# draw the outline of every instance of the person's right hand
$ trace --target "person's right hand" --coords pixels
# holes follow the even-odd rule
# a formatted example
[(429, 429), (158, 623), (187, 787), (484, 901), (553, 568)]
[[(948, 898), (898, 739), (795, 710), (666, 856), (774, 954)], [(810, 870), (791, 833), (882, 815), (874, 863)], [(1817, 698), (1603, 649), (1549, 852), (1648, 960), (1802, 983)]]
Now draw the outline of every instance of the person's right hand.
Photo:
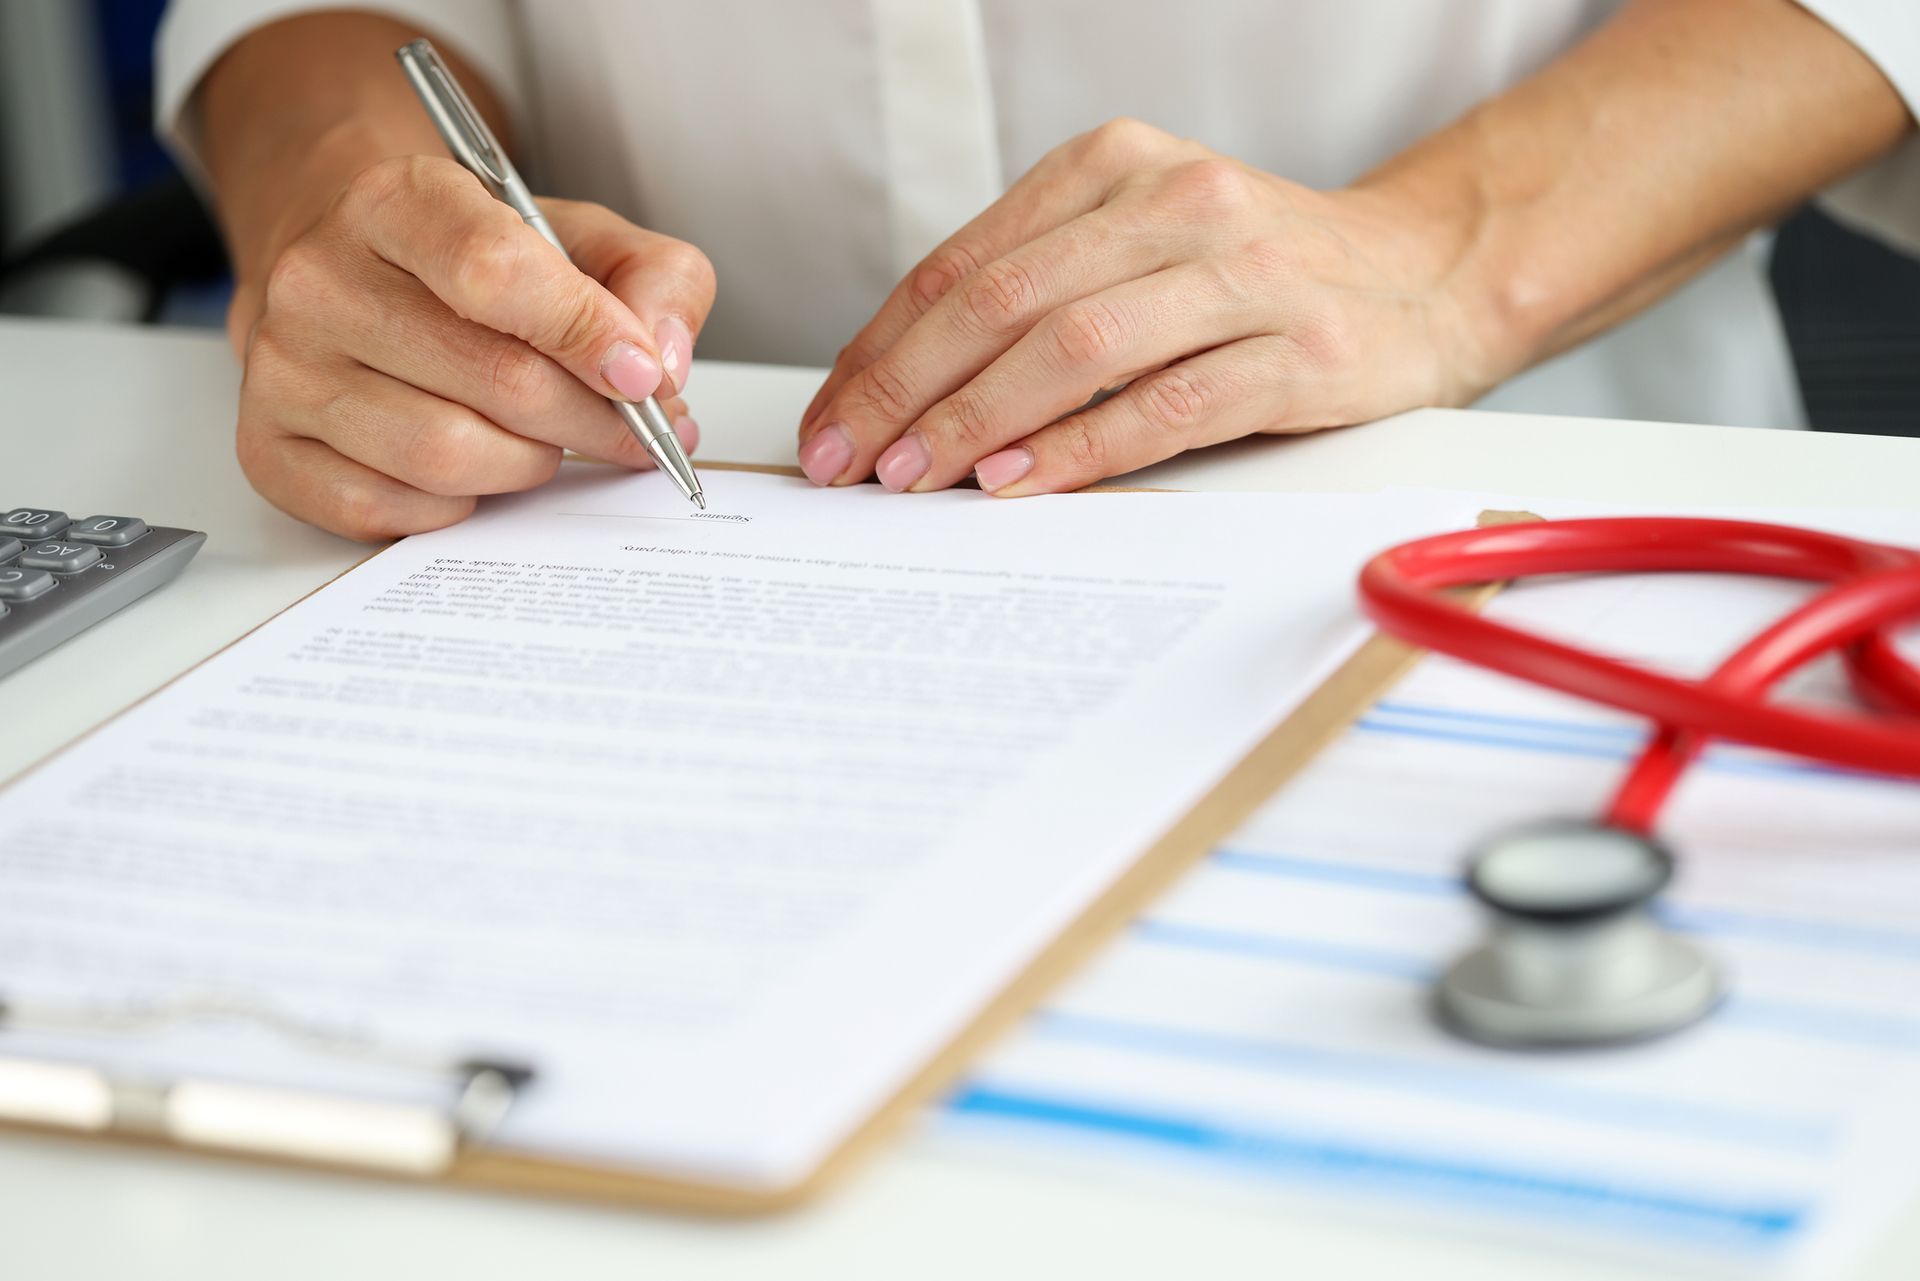
[(698, 433), (681, 400), (694, 340), (711, 306), (716, 282), (708, 260), (693, 246), (640, 228), (597, 205), (555, 200), (541, 202), (573, 265), (451, 159), (408, 157), (375, 163), (348, 183), (318, 222), (281, 252), (256, 291), (241, 290), (229, 322), (245, 367), (237, 433), (238, 460), (254, 487), (284, 511), (338, 533), (368, 541), (448, 526), (470, 514), (478, 495), (529, 489), (553, 477), (565, 449), (636, 469), (652, 463), (605, 398), (659, 396), (685, 447), (693, 449)]

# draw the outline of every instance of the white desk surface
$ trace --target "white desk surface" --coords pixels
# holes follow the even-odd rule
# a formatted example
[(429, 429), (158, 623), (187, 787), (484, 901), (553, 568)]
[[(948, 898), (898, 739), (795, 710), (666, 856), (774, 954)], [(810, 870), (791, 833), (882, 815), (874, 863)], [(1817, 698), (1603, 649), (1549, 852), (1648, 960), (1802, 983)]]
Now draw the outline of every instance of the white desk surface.
[[(671, 1278), (1266, 1275), (1492, 1281), (1620, 1281), (1652, 1275), (1629, 1261), (1563, 1257), (1546, 1244), (1519, 1247), (1439, 1224), (1416, 1228), (1327, 1206), (1289, 1189), (1036, 1156), (936, 1132), (910, 1136), (818, 1206), (774, 1221), (718, 1223), (466, 1194), (51, 1140), (0, 1139), (1, 1272), (20, 1278), (329, 1278), (414, 1272), (482, 1281), (492, 1278), (629, 1274)], [(75, 515), (123, 513), (208, 531), (209, 543), (181, 580), (0, 683), (0, 779), (5, 779), (354, 563), (366, 549), (292, 522), (250, 492), (232, 456), (237, 371), (222, 339), (204, 334), (0, 320), (0, 502), (47, 504)], [(1675, 501), (1920, 509), (1920, 441), (1425, 410), (1364, 428), (1230, 445), (1138, 474), (1139, 483), (1198, 488), (1356, 490), (1400, 483), (1636, 503)], [(813, 370), (699, 364), (689, 397), (704, 428), (703, 457), (790, 463), (793, 426), (817, 382)], [(1920, 1213), (1911, 1214), (1854, 1278), (1873, 1281), (1920, 1276)]]

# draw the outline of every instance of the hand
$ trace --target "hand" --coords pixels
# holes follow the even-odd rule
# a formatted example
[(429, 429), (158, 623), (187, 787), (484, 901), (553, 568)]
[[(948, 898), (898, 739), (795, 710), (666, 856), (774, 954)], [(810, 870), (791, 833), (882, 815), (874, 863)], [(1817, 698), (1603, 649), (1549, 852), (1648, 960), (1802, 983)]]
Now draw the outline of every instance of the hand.
[[(1364, 421), (1415, 406), (1465, 403), (1494, 381), (1494, 368), (1443, 287), (1453, 225), (1367, 191), (1317, 193), (1136, 122), (1110, 123), (1055, 150), (909, 275), (839, 358), (802, 422), (799, 458), (817, 484), (851, 484), (874, 474), (890, 489), (920, 491), (949, 487), (973, 471), (983, 488), (1001, 497), (1068, 490), (1201, 446), (1260, 432), (1296, 432)], [(1126, 388), (1090, 407), (1097, 392)]]
[(374, 164), (347, 184), (317, 223), (280, 253), (257, 290), (241, 289), (229, 322), (245, 363), (238, 429), (238, 459), (254, 487), (284, 511), (359, 540), (382, 539), (452, 524), (472, 511), (477, 495), (528, 489), (552, 478), (566, 449), (629, 467), (651, 466), (648, 454), (602, 397), (610, 393), (635, 401), (657, 392), (685, 446), (693, 448), (698, 431), (677, 394), (685, 388), (693, 342), (711, 306), (716, 282), (706, 258), (691, 246), (636, 227), (598, 205), (541, 201), (573, 265), (452, 160), (410, 156)]

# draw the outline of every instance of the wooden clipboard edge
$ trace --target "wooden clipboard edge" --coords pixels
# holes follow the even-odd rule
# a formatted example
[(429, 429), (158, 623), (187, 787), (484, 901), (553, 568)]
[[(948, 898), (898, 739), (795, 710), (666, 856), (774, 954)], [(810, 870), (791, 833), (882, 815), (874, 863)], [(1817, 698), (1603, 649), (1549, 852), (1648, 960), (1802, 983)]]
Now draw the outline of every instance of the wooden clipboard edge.
[(1378, 633), (1368, 639), (998, 994), (934, 1057), (803, 1180), (785, 1188), (760, 1190), (667, 1177), (630, 1167), (564, 1160), (494, 1147), (462, 1148), (448, 1171), (433, 1177), (304, 1160), (292, 1156), (179, 1145), (155, 1136), (117, 1132), (89, 1135), (54, 1127), (4, 1121), (0, 1130), (68, 1140), (93, 1141), (207, 1159), (408, 1183), (725, 1217), (755, 1217), (795, 1210), (819, 1198), (916, 1122), (994, 1043), (1017, 1027), (1035, 1007), (1306, 765), (1417, 662), (1421, 652)]
[[(1378, 632), (1361, 645), (972, 1018), (963, 1029), (802, 1180), (781, 1189), (750, 1189), (654, 1174), (631, 1167), (568, 1161), (501, 1148), (463, 1148), (445, 1173), (423, 1176), (314, 1161), (293, 1156), (182, 1145), (157, 1136), (117, 1131), (96, 1134), (15, 1121), (0, 1121), (0, 1132), (85, 1141), (233, 1162), (382, 1180), (733, 1217), (766, 1215), (799, 1208), (838, 1183), (952, 1087), (983, 1054), (1176, 880), (1290, 780), (1415, 665), (1424, 652)], [(0, 784), (0, 792), (387, 550), (381, 546), (141, 697)], [(801, 477), (797, 467), (703, 462), (702, 469)], [(1505, 585), (1495, 582), (1455, 593), (1470, 608), (1479, 609)], [(1483, 526), (1539, 519), (1530, 513), (1486, 511), (1476, 522)], [(1098, 486), (1077, 492), (1188, 492)]]

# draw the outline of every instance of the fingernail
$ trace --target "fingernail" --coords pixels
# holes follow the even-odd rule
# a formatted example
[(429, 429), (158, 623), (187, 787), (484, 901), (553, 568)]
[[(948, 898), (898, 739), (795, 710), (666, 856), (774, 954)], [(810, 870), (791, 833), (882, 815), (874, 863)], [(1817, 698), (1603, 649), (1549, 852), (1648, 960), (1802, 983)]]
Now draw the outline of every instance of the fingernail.
[(700, 429), (695, 419), (687, 415), (683, 415), (673, 420), (672, 427), (683, 448), (690, 453), (696, 449), (700, 438)]
[(660, 321), (655, 330), (656, 346), (660, 354), (660, 366), (676, 393), (684, 392), (689, 377), (693, 341), (688, 327), (677, 317), (669, 316)]
[(931, 461), (930, 450), (918, 432), (910, 432), (898, 440), (881, 456), (876, 465), (876, 474), (886, 488), (895, 492), (905, 491), (927, 472)]
[(829, 485), (846, 470), (854, 455), (854, 441), (848, 428), (843, 423), (834, 423), (825, 427), (802, 446), (798, 454), (800, 465), (808, 479), (818, 486)]
[(1035, 457), (1031, 450), (1025, 447), (1017, 446), (1000, 451), (980, 460), (975, 466), (975, 476), (981, 488), (991, 493), (1024, 477), (1034, 467)]
[(622, 341), (610, 348), (601, 365), (601, 373), (606, 382), (627, 399), (637, 402), (645, 399), (658, 389), (662, 378), (660, 366), (651, 355), (633, 343)]

